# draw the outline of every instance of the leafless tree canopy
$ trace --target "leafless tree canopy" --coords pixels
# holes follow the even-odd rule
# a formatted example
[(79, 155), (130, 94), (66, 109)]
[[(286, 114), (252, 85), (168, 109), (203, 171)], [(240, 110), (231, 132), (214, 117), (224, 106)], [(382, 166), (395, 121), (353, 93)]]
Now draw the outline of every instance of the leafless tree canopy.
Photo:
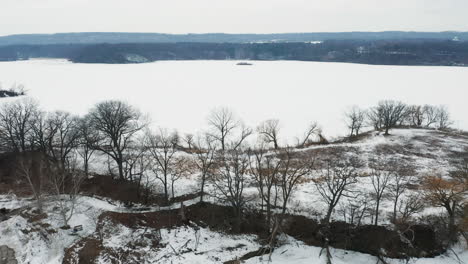
[(0, 110), (0, 135), (1, 147), (9, 151), (22, 152), (31, 150), (34, 139), (33, 130), (34, 122), (36, 121), (40, 111), (38, 105), (35, 101), (28, 99), (23, 99), (12, 102), (4, 103)]
[(211, 112), (208, 118), (208, 122), (211, 129), (210, 137), (211, 136), (220, 143), (221, 149), (223, 151), (229, 148), (232, 149), (236, 149), (241, 146), (245, 139), (252, 134), (252, 130), (248, 127), (244, 126), (242, 122), (234, 116), (233, 112), (227, 108), (224, 107), (215, 109)]
[(348, 127), (350, 130), (350, 136), (358, 136), (361, 129), (364, 125), (366, 114), (365, 110), (360, 109), (358, 106), (354, 106), (345, 112), (345, 117), (346, 123)]
[(320, 127), (317, 122), (313, 122), (309, 124), (309, 125), (301, 138), (296, 141), (298, 141), (297, 146), (300, 147), (306, 147), (307, 144), (312, 140), (311, 138), (315, 135), (321, 135), (322, 131)]
[(205, 194), (205, 186), (208, 179), (213, 175), (215, 170), (216, 156), (215, 154), (216, 148), (213, 138), (206, 134), (202, 134), (197, 136), (196, 144), (194, 144), (196, 151), (196, 156), (195, 165), (198, 170), (200, 177), (199, 176), (200, 186), (200, 201), (203, 202), (203, 198)]
[(233, 209), (234, 214), (237, 218), (236, 228), (239, 228), (240, 221), (243, 210), (248, 200), (244, 192), (247, 181), (247, 174), (249, 166), (249, 157), (244, 150), (239, 148), (231, 150), (218, 152), (217, 160), (220, 162), (216, 175), (213, 175), (212, 181), (219, 195), (214, 195), (223, 202), (230, 204)]
[(289, 201), (291, 197), (293, 192), (300, 183), (302, 183), (306, 175), (307, 175), (313, 170), (315, 161), (314, 157), (307, 154), (299, 153), (294, 152), (292, 148), (284, 148), (277, 154), (280, 159), (281, 165), (279, 168), (278, 180), (278, 184), (281, 190), (282, 196), (282, 214), (286, 213)]
[(379, 102), (377, 106), (371, 109), (369, 113), (369, 118), (376, 129), (384, 129), (386, 135), (388, 135), (390, 129), (398, 125), (401, 125), (405, 119), (407, 115), (407, 107), (404, 103), (397, 101), (389, 100), (385, 100)]
[(263, 211), (266, 206), (266, 213), (267, 217), (266, 222), (268, 228), (270, 229), (272, 224), (271, 222), (272, 218), (272, 208), (274, 204), (273, 198), (277, 196), (277, 188), (279, 181), (278, 176), (279, 178), (280, 167), (282, 164), (280, 160), (274, 155), (269, 154), (262, 143), (258, 148), (251, 153), (252, 159), (250, 162), (250, 172), (254, 177), (254, 179), (257, 184), (258, 193), (259, 193), (261, 201), (261, 210)]
[(98, 149), (111, 157), (116, 163), (118, 167), (120, 179), (124, 179), (123, 163), (124, 161), (124, 152), (128, 147), (135, 134), (144, 128), (146, 125), (140, 112), (131, 106), (124, 102), (118, 101), (106, 101), (96, 105), (89, 113), (89, 118), (93, 128), (101, 134), (101, 141), (97, 146)]
[(278, 135), (280, 131), (280, 124), (278, 119), (271, 119), (263, 122), (257, 127), (257, 131), (265, 142), (268, 143), (273, 143), (274, 148), (277, 149), (279, 148), (278, 141)]
[(325, 223), (329, 224), (333, 211), (342, 197), (349, 197), (351, 193), (351, 187), (356, 183), (358, 175), (357, 170), (360, 165), (359, 161), (357, 159), (338, 156), (336, 157), (332, 157), (325, 161), (325, 168), (323, 169), (320, 177), (314, 179), (314, 183), (318, 192), (321, 196), (323, 201), (327, 204), (327, 211), (324, 219)]
[(149, 152), (154, 162), (152, 167), (155, 175), (158, 180), (163, 184), (164, 190), (164, 195), (166, 203), (169, 201), (169, 190), (171, 178), (171, 174), (173, 176), (175, 165), (174, 163), (176, 159), (175, 155), (178, 151), (177, 146), (174, 141), (175, 134), (173, 132), (172, 134), (166, 129), (159, 129), (159, 133), (153, 134), (148, 131), (146, 136), (146, 140), (145, 147)]

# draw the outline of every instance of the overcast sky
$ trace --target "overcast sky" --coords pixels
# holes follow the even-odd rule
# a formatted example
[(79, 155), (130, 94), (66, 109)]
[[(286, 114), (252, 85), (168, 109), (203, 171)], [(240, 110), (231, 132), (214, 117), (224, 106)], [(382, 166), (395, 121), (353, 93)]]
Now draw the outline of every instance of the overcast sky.
[(78, 32), (151, 32), (174, 33), (203, 33), (212, 32), (245, 33), (319, 32), (330, 31), (382, 31), (387, 30), (442, 31), (449, 30), (468, 31), (468, 0), (0, 0), (0, 35), (31, 33)]

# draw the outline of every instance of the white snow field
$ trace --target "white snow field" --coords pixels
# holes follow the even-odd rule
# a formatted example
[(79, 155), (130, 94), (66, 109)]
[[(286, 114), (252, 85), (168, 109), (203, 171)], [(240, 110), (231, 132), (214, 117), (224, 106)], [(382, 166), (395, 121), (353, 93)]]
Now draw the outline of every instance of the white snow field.
[(303, 132), (311, 121), (318, 121), (323, 128), (325, 136), (345, 135), (346, 131), (344, 126), (343, 113), (348, 106), (355, 105), (366, 107), (373, 106), (381, 99), (395, 99), (411, 104), (447, 105), (452, 114), (455, 128), (468, 130), (468, 105), (466, 101), (468, 93), (468, 67), (379, 66), (339, 63), (283, 61), (253, 61), (253, 66), (238, 66), (236, 61), (163, 61), (141, 64), (75, 64), (62, 60), (40, 60), (0, 62), (0, 81), (6, 89), (14, 83), (24, 84), (30, 96), (37, 99), (46, 110), (66, 110), (83, 115), (94, 104), (105, 99), (122, 99), (138, 107), (152, 119), (154, 125), (192, 133), (206, 127), (206, 118), (211, 109), (220, 106), (228, 106), (250, 126), (254, 127), (266, 119), (279, 118), (282, 124), (282, 138), (292, 140)]

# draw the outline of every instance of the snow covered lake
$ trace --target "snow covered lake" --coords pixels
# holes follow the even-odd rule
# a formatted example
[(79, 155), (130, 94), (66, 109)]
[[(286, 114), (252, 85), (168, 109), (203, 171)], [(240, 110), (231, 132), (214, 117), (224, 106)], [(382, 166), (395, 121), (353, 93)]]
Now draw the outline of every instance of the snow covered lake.
[(206, 118), (210, 110), (218, 106), (228, 106), (249, 125), (253, 127), (265, 119), (279, 118), (282, 125), (282, 137), (291, 140), (302, 133), (310, 121), (318, 121), (327, 137), (346, 134), (343, 116), (345, 108), (354, 104), (364, 107), (374, 106), (381, 99), (395, 99), (411, 104), (424, 104), (447, 105), (457, 128), (468, 129), (468, 68), (459, 67), (379, 66), (339, 63), (280, 61), (254, 61), (252, 66), (238, 66), (236, 61), (165, 61), (142, 64), (111, 65), (107, 64), (75, 64), (62, 60), (32, 60), (12, 62), (0, 62), (0, 81), (5, 89), (15, 83), (24, 84), (30, 96), (37, 99), (45, 110), (66, 110), (82, 115), (97, 102), (109, 99), (123, 99), (149, 115), (155, 126), (178, 129), (183, 133), (193, 133), (207, 126)]

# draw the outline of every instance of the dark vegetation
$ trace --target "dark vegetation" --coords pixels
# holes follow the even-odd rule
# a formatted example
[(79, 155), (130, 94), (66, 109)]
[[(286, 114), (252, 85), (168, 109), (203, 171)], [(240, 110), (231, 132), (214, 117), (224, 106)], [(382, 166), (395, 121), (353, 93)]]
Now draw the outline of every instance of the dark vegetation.
[(42, 34), (13, 35), (0, 37), (0, 46), (24, 44), (33, 45), (68, 44), (74, 43), (87, 44), (94, 44), (107, 43), (111, 44), (126, 43), (169, 43), (186, 42), (209, 43), (241, 43), (264, 42), (304, 42), (334, 40), (353, 40), (357, 39), (366, 40), (390, 40), (423, 39), (450, 40), (455, 38), (462, 40), (468, 40), (468, 32), (455, 32), (451, 31), (443, 32), (412, 32), (389, 31), (385, 32), (349, 32), (295, 33), (273, 34), (228, 34), (218, 33), (196, 34), (182, 34), (138, 33), (102, 32)]
[[(339, 249), (351, 250), (378, 256), (395, 258), (432, 257), (441, 254), (445, 249), (437, 242), (435, 231), (430, 227), (425, 225), (399, 226), (397, 230), (391, 230), (380, 226), (366, 225), (357, 227), (343, 222), (332, 222), (326, 238), (322, 232), (325, 225), (302, 216), (290, 215), (285, 215), (282, 232), (291, 236), (312, 246), (323, 247), (325, 243), (325, 239), (329, 239), (329, 245)], [(228, 206), (223, 206), (206, 203), (199, 203), (185, 208), (185, 220), (180, 215), (180, 209), (146, 213), (119, 213), (109, 212), (102, 214), (99, 218), (98, 228), (95, 233), (81, 239), (72, 247), (66, 250), (64, 263), (72, 263), (77, 259), (85, 259), (91, 263), (103, 252), (118, 255), (127, 259), (133, 259), (138, 258), (137, 250), (126, 252), (107, 252), (102, 242), (103, 227), (108, 224), (115, 226), (122, 225), (133, 230), (151, 228), (155, 230), (187, 225), (194, 227), (208, 227), (213, 230), (230, 234), (256, 234), (263, 243), (268, 240), (268, 230), (261, 224), (264, 220), (264, 215), (257, 212), (246, 213), (242, 219), (241, 228), (236, 231), (232, 228), (236, 221), (236, 217)], [(154, 248), (161, 246), (160, 238), (151, 231), (148, 235)], [(252, 252), (243, 257), (243, 259), (266, 253), (260, 250), (256, 252)], [(187, 248), (190, 252), (196, 249)]]
[(26, 93), (25, 89), (23, 85), (16, 85), (16, 84), (11, 87), (12, 88), (6, 89), (2, 89), (0, 84), (0, 98), (9, 97), (13, 97), (22, 96), (26, 94)]
[(468, 64), (468, 45), (466, 41), (458, 41), (434, 39), (399, 39), (377, 40), (341, 40), (326, 40), (320, 43), (295, 42), (277, 43), (217, 43), (195, 42), (160, 43), (139, 43), (89, 44), (58, 44), (30, 45), (18, 44), (7, 46), (0, 46), (0, 61), (10, 61), (41, 57), (52, 58), (62, 58), (81, 63), (137, 63), (164, 60), (288, 60), (309, 61), (342, 62), (387, 65), (455, 65), (462, 66)]

